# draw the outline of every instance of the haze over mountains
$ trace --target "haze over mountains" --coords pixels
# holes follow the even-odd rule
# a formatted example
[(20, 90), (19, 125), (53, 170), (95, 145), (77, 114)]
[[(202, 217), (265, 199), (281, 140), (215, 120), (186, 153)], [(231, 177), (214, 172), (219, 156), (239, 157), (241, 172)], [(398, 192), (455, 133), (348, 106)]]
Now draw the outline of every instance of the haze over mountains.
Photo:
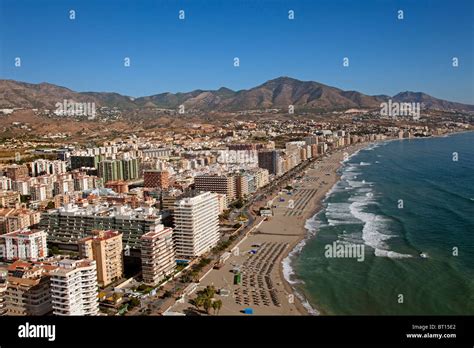
[(420, 102), (424, 108), (444, 110), (474, 111), (474, 105), (470, 105), (438, 99), (421, 92), (402, 92), (392, 97), (384, 95), (371, 96), (355, 91), (346, 91), (312, 81), (302, 81), (288, 77), (279, 77), (247, 90), (234, 91), (224, 87), (217, 90), (196, 90), (184, 93), (164, 93), (138, 98), (133, 98), (116, 93), (100, 92), (76, 92), (67, 88), (47, 83), (33, 84), (11, 80), (0, 80), (0, 108), (10, 108), (15, 107), (30, 108), (55, 109), (55, 104), (66, 99), (78, 102), (94, 102), (98, 106), (118, 107), (124, 110), (147, 108), (154, 108), (175, 109), (183, 104), (187, 110), (192, 109), (204, 111), (238, 111), (275, 108), (287, 109), (289, 105), (294, 105), (297, 110), (338, 110), (352, 108), (378, 108), (382, 102), (387, 102), (390, 98), (394, 102)]

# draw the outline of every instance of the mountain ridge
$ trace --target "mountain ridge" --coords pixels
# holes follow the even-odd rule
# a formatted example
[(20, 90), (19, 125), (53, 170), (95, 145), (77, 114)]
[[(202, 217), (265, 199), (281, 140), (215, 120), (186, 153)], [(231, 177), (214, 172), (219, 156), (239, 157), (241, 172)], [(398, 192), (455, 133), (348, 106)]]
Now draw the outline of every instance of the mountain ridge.
[(331, 110), (355, 108), (379, 108), (381, 103), (386, 102), (390, 99), (394, 102), (417, 102), (422, 103), (423, 108), (445, 110), (468, 111), (474, 111), (474, 105), (453, 102), (433, 97), (423, 92), (403, 91), (391, 97), (386, 95), (368, 95), (354, 90), (344, 90), (314, 81), (303, 81), (286, 76), (281, 76), (254, 87), (235, 91), (223, 86), (216, 90), (208, 90), (198, 89), (188, 92), (181, 92), (173, 93), (167, 92), (135, 98), (113, 92), (76, 92), (66, 87), (60, 86), (45, 82), (35, 84), (12, 80), (0, 80), (0, 108), (13, 108), (11, 107), (54, 109), (56, 103), (66, 99), (78, 102), (94, 102), (97, 106), (118, 107), (125, 110), (131, 110), (143, 108), (154, 108), (175, 109), (182, 105), (189, 109), (204, 111), (215, 111), (230, 112), (263, 109), (287, 109), (290, 104), (299, 110)]

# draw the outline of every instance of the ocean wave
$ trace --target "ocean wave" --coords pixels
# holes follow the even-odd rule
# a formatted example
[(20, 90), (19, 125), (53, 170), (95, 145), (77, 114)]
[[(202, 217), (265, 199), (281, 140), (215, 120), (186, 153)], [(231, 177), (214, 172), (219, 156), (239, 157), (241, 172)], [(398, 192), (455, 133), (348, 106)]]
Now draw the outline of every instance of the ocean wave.
[(360, 188), (366, 186), (373, 183), (370, 182), (367, 182), (363, 180), (363, 181), (350, 180), (346, 180), (347, 183), (353, 188)]
[(356, 220), (350, 211), (350, 203), (328, 203), (325, 210), (325, 215), (330, 226), (358, 223), (360, 221)]
[(362, 161), (358, 164), (361, 166), (368, 166), (372, 164), (368, 162), (364, 162)]
[(291, 260), (292, 262), (293, 257), (300, 253), (303, 248), (306, 244), (307, 240), (315, 235), (319, 226), (319, 220), (317, 217), (317, 213), (310, 218), (306, 220), (305, 224), (305, 228), (308, 232), (306, 237), (298, 243), (282, 261), (282, 269), (283, 275), (286, 281), (290, 284), (299, 284), (304, 283), (300, 280), (296, 280), (294, 276), (295, 274), (294, 270), (291, 265)]
[(374, 251), (375, 256), (381, 257), (398, 258), (409, 258), (413, 256), (408, 254), (403, 254), (388, 250), (379, 249), (375, 249), (375, 253)]
[(301, 302), (302, 306), (306, 309), (309, 315), (313, 315), (316, 316), (320, 315), (320, 312), (311, 306), (311, 305), (307, 299), (297, 291), (295, 291), (295, 293), (298, 298)]
[(365, 196), (360, 196), (364, 198), (353, 201), (350, 207), (350, 210), (354, 217), (355, 217), (364, 223), (362, 231), (362, 237), (364, 244), (374, 249), (374, 255), (379, 257), (400, 258), (411, 257), (411, 255), (406, 254), (402, 254), (389, 250), (386, 241), (395, 236), (391, 234), (382, 233), (379, 231), (388, 231), (388, 219), (382, 216), (376, 214), (365, 212), (363, 210), (371, 199)]

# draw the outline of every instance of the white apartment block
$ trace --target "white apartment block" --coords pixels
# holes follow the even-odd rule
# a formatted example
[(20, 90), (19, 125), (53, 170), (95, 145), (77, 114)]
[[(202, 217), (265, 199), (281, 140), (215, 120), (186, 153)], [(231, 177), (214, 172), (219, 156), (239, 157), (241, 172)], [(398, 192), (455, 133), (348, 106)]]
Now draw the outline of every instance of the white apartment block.
[(34, 201), (43, 201), (48, 199), (48, 185), (42, 184), (36, 184), (30, 188), (30, 192), (31, 198)]
[(12, 190), (12, 180), (9, 178), (5, 176), (1, 176), (0, 179), (0, 190)]
[(47, 233), (42, 230), (34, 230), (24, 229), (0, 235), (0, 257), (10, 261), (13, 260), (19, 259), (31, 261), (36, 261), (44, 259), (48, 256), (47, 241)]
[(30, 192), (30, 185), (29, 181), (21, 180), (17, 180), (19, 181), (13, 181), (12, 184), (12, 188), (13, 190), (18, 192), (22, 195), (28, 195)]
[(170, 157), (172, 153), (172, 150), (168, 148), (152, 148), (150, 149), (146, 149), (142, 151), (143, 155), (143, 157), (148, 158), (157, 158)]
[(219, 238), (219, 223), (218, 219), (219, 211), (219, 201), (216, 193), (204, 192), (194, 197), (181, 199), (175, 202), (174, 218), (175, 222), (173, 237), (175, 244), (175, 253), (181, 257), (188, 258), (198, 257), (212, 248), (217, 245)]
[(51, 278), (51, 290), (53, 314), (61, 316), (69, 316), (73, 315), (86, 316), (98, 315), (99, 311), (98, 294), (98, 287), (96, 266), (96, 262), (92, 260), (73, 260), (65, 259), (58, 262), (58, 268), (50, 272)]
[(61, 174), (66, 173), (66, 162), (59, 160), (53, 160), (39, 159), (31, 162), (31, 173), (34, 177), (39, 175), (46, 174)]
[(172, 274), (176, 267), (175, 253), (173, 239), (172, 235), (173, 231), (171, 228), (164, 228), (162, 224), (155, 226), (155, 230), (142, 235), (141, 240), (141, 248), (142, 274), (144, 283), (153, 286), (157, 285), (164, 280), (166, 276)]

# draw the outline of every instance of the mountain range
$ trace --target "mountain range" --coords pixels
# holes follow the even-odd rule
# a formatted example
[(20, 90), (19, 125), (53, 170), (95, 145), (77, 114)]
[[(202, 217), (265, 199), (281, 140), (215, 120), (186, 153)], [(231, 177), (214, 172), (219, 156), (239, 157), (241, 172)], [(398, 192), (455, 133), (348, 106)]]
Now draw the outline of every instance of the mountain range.
[(287, 109), (289, 105), (294, 105), (296, 110), (341, 110), (351, 108), (379, 108), (382, 102), (386, 102), (390, 99), (394, 102), (421, 102), (423, 108), (443, 110), (474, 111), (474, 105), (452, 102), (436, 98), (421, 92), (401, 92), (392, 97), (385, 95), (368, 95), (355, 91), (347, 91), (312, 81), (302, 81), (288, 77), (279, 77), (250, 89), (236, 91), (223, 87), (216, 90), (196, 90), (184, 93), (163, 93), (144, 97), (134, 98), (116, 93), (104, 92), (76, 92), (67, 88), (48, 83), (33, 84), (11, 80), (0, 80), (0, 108), (10, 108), (17, 107), (26, 108), (55, 109), (55, 104), (65, 99), (77, 102), (94, 102), (97, 106), (118, 107), (123, 110), (154, 108), (175, 109), (183, 104), (187, 110), (191, 109), (203, 111), (236, 111), (278, 108)]

